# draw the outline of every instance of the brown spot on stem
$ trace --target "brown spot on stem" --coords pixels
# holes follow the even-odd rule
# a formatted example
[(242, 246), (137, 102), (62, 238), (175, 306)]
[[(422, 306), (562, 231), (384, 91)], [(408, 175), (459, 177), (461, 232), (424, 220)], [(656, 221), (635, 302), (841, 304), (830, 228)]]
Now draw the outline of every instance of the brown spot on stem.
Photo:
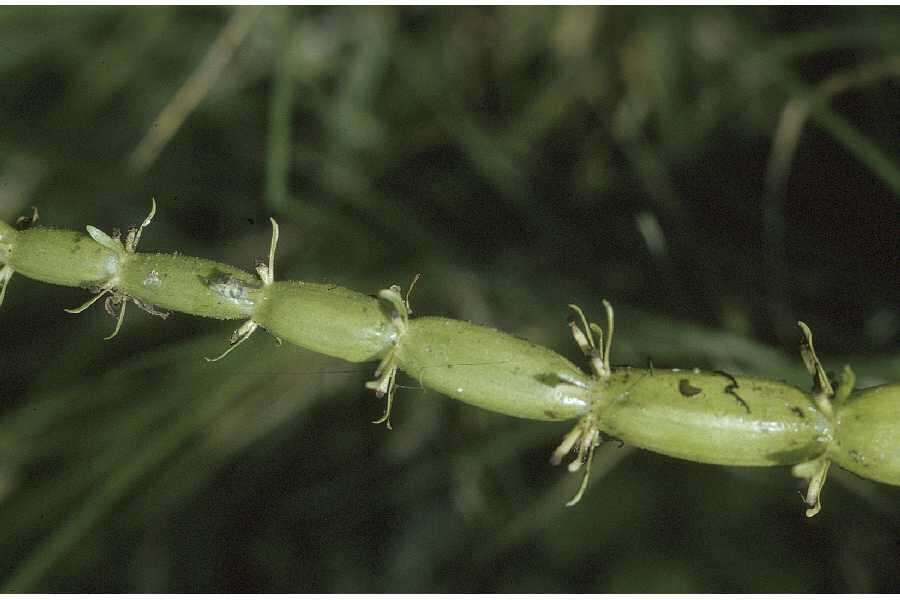
[(740, 387), (735, 377), (724, 371), (720, 370), (716, 370), (712, 372), (721, 375), (729, 379), (731, 383), (725, 387), (725, 392), (733, 396), (746, 411), (749, 415), (751, 411), (749, 406), (746, 401), (739, 396), (736, 391)]
[(683, 396), (687, 397), (691, 397), (701, 393), (702, 389), (694, 387), (690, 384), (688, 379), (681, 379), (679, 382), (679, 391)]

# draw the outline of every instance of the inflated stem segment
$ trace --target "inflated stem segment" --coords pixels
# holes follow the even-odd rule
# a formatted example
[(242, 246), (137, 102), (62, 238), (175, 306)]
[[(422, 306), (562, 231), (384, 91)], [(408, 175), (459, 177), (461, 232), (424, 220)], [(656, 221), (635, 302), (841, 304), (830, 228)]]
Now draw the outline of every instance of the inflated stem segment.
[(793, 465), (815, 459), (824, 454), (833, 438), (832, 426), (802, 390), (786, 384), (764, 379), (714, 372), (629, 369), (615, 369), (607, 379), (598, 381), (595, 390), (596, 419), (600, 430), (634, 446), (675, 457), (704, 463), (739, 466)]
[(863, 390), (836, 407), (835, 424), (835, 440), (829, 456), (841, 467), (866, 478), (894, 485), (900, 485), (900, 384), (891, 384)]
[(397, 346), (397, 357), (400, 368), (425, 386), (466, 403), (499, 413), (529, 419), (555, 421), (572, 419), (586, 414), (590, 406), (591, 379), (565, 358), (548, 349), (493, 329), (462, 321), (433, 317), (424, 317), (409, 321), (407, 330)]
[(98, 288), (104, 285), (118, 274), (120, 255), (114, 251), (99, 244), (89, 236), (80, 232), (39, 227), (16, 232), (13, 246), (4, 262), (18, 273), (27, 277), (49, 283), (71, 287)]
[(226, 319), (246, 319), (253, 313), (255, 302), (261, 294), (262, 283), (258, 277), (247, 272), (216, 261), (174, 254), (122, 253), (121, 267), (116, 286), (117, 291), (124, 295), (157, 307), (207, 318)]
[(396, 341), (398, 333), (383, 303), (378, 299), (334, 285), (293, 281), (273, 282), (265, 287), (252, 315), (255, 322), (277, 337), (310, 350), (352, 362), (365, 362), (382, 358)]
[(218, 358), (223, 357), (238, 344), (245, 340), (260, 326), (276, 337), (313, 351), (353, 362), (365, 362), (385, 357), (396, 343), (399, 336), (396, 318), (392, 319), (390, 306), (381, 300), (336, 285), (294, 281), (276, 282), (274, 264), (279, 234), (277, 222), (271, 218), (272, 232), (268, 262), (257, 265), (258, 279), (247, 284), (243, 279), (227, 277), (227, 284), (209, 282), (209, 292), (224, 298), (240, 297), (247, 299), (246, 312), (242, 316), (249, 318), (233, 335), (231, 348)]
[(571, 306), (578, 318), (570, 320), (573, 337), (590, 362), (593, 375), (591, 410), (564, 439), (553, 455), (553, 462), (558, 463), (571, 450), (577, 450), (577, 458), (568, 467), (574, 472), (586, 461), (587, 469), (579, 490), (569, 505), (577, 503), (586, 489), (593, 451), (602, 439), (601, 432), (633, 445), (670, 456), (705, 463), (739, 466), (793, 465), (792, 474), (807, 481), (806, 504), (808, 517), (814, 516), (821, 508), (820, 497), (831, 462), (829, 454), (834, 442), (833, 401), (843, 402), (852, 391), (854, 379), (851, 369), (846, 369), (836, 393), (813, 349), (811, 332), (805, 324), (799, 323), (804, 336), (800, 352), (814, 382), (815, 393), (811, 395), (784, 383), (752, 377), (736, 377), (724, 372), (703, 372), (699, 370), (647, 370), (624, 368), (610, 369), (610, 355), (614, 318), (611, 305), (604, 300), (607, 316), (606, 339), (600, 325), (589, 323), (580, 307)]

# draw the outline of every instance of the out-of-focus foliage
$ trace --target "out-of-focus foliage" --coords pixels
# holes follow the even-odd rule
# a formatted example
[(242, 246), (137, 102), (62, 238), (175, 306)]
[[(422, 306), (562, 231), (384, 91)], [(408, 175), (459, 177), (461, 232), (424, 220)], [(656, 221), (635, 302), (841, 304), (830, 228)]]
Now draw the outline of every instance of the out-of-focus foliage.
[[(814, 327), (818, 352), (831, 369), (852, 362), (864, 386), (900, 379), (900, 176), (899, 14), (896, 8), (223, 8), (27, 8), (0, 8), (0, 218), (10, 220), (38, 205), (44, 224), (74, 229), (90, 223), (107, 231), (141, 221), (155, 195), (161, 207), (141, 249), (185, 252), (249, 268), (267, 251), (269, 214), (282, 224), (278, 277), (329, 281), (367, 292), (423, 274), (412, 301), (415, 310), (498, 326), (579, 359), (565, 325), (567, 302), (578, 302), (599, 318), (603, 296), (618, 308), (614, 362), (712, 368), (783, 378), (808, 387), (796, 350), (798, 317)], [(383, 408), (362, 385), (374, 366), (341, 363), (258, 337), (218, 364), (201, 360), (220, 351), (235, 325), (173, 315), (166, 322), (133, 310), (116, 340), (101, 341), (114, 325), (99, 307), (76, 318), (61, 311), (84, 301), (85, 293), (16, 278), (0, 314), (0, 573), (6, 590), (81, 591), (768, 592), (897, 590), (900, 585), (900, 492), (834, 472), (820, 517), (805, 521), (796, 483), (781, 469), (725, 469), (604, 446), (596, 458), (592, 485), (580, 506), (563, 508), (579, 481), (546, 461), (567, 425), (523, 422), (478, 411), (408, 384), (395, 404), (393, 432), (370, 424)]]

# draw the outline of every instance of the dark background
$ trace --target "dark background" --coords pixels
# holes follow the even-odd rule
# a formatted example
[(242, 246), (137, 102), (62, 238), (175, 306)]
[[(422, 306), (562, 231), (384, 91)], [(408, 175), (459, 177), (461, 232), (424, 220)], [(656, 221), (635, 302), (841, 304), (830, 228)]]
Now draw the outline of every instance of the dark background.
[[(716, 368), (809, 384), (798, 355), (798, 318), (811, 324), (820, 356), (830, 370), (852, 363), (863, 387), (900, 379), (900, 157), (900, 12), (895, 8), (584, 8), (152, 8), (3, 8), (0, 17), (0, 217), (8, 222), (38, 206), (45, 226), (111, 229), (141, 222), (154, 195), (160, 208), (141, 248), (209, 257), (248, 269), (267, 253), (270, 214), (282, 224), (277, 277), (333, 282), (368, 293), (423, 273), (412, 301), (417, 312), (473, 320), (524, 336), (582, 363), (566, 329), (567, 302), (579, 303), (598, 320), (606, 297), (618, 309), (614, 363)], [(390, 431), (370, 423), (383, 408), (363, 386), (375, 365), (352, 365), (275, 343), (260, 334), (219, 364), (201, 360), (222, 350), (235, 325), (173, 314), (166, 322), (131, 308), (120, 336), (104, 343), (114, 324), (99, 306), (77, 317), (61, 310), (84, 302), (87, 293), (16, 277), (0, 314), (0, 579), (4, 590), (66, 591), (581, 592), (868, 592), (900, 589), (900, 492), (833, 470), (820, 515), (808, 521), (788, 469), (734, 469), (688, 463), (608, 444), (598, 451), (591, 488), (578, 507), (564, 508), (580, 479), (548, 464), (548, 456), (570, 425), (525, 422), (480, 411), (403, 382)]]

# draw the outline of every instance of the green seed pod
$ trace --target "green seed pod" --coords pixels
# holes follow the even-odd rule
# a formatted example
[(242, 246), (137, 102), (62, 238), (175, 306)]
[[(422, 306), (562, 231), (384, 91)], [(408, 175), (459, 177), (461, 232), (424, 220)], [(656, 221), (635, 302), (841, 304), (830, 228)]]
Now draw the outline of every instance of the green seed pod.
[(741, 466), (792, 465), (817, 458), (825, 452), (833, 436), (832, 426), (802, 390), (776, 381), (743, 376), (733, 377), (723, 372), (701, 372), (697, 370), (649, 370), (616, 368), (606, 381), (598, 380), (595, 395), (595, 413), (599, 429), (632, 445), (670, 456), (704, 463)]
[[(86, 234), (74, 231), (37, 227), (15, 232), (14, 241), (6, 252), (7, 256), (4, 261), (17, 272), (27, 277), (50, 283), (72, 287), (93, 288), (101, 287), (118, 274), (120, 258), (116, 252), (99, 244)], [(5, 240), (9, 233), (0, 232)], [(4, 252), (0, 249), (0, 258)]]
[(334, 285), (293, 281), (275, 281), (265, 286), (252, 315), (253, 321), (277, 337), (313, 351), (353, 362), (364, 362), (379, 358), (391, 348), (398, 334), (389, 316), (378, 299)]
[(866, 389), (852, 396), (849, 400), (836, 407), (835, 422), (835, 441), (832, 447), (831, 456), (835, 463), (846, 469), (863, 477), (895, 485), (900, 485), (900, 383)]
[(552, 421), (573, 419), (589, 411), (591, 379), (568, 360), (548, 349), (496, 330), (467, 322), (435, 317), (424, 317), (409, 321), (407, 330), (398, 343), (397, 356), (400, 368), (418, 380), (422, 385), (469, 404), (515, 417)]
[(157, 307), (203, 317), (221, 319), (246, 319), (252, 314), (255, 298), (261, 291), (262, 283), (256, 276), (225, 264), (210, 260), (174, 254), (156, 254), (130, 253), (122, 256), (120, 270), (116, 284), (116, 290), (125, 295)]

